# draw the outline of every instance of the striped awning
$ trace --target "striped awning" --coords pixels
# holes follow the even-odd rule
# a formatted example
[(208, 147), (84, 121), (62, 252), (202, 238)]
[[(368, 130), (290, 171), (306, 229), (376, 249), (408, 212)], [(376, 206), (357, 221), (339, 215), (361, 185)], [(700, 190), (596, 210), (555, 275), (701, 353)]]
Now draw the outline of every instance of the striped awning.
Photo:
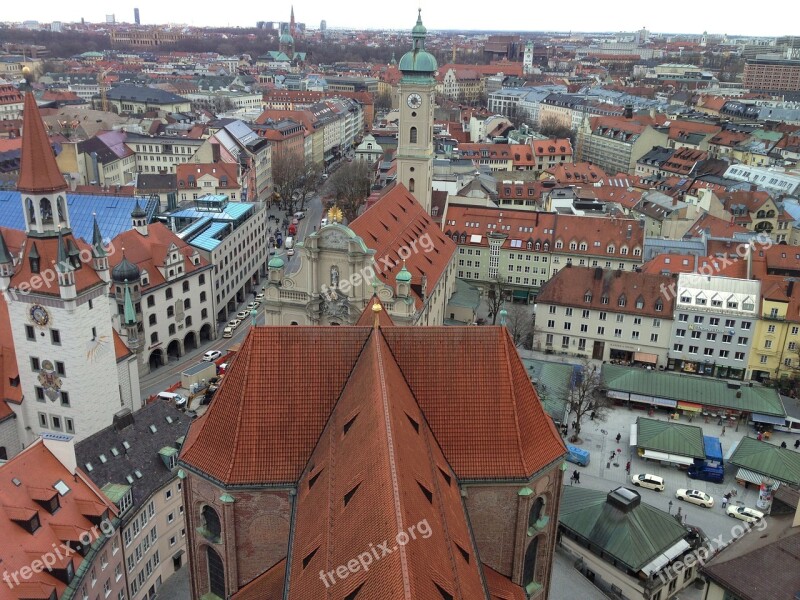
[(695, 412), (700, 412), (704, 409), (701, 405), (693, 403), (679, 401), (677, 404), (677, 408), (680, 409)]
[(739, 468), (736, 474), (735, 478), (739, 480), (743, 480), (760, 486), (765, 479), (769, 479), (774, 481), (774, 489), (780, 486), (781, 482), (771, 477), (759, 474), (743, 468)]

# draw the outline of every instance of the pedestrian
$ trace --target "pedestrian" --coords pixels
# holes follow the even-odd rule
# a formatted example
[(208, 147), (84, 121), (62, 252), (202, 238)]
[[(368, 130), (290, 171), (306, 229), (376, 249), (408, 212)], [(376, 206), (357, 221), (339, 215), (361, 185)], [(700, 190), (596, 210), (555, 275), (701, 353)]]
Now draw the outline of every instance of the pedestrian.
[(722, 438), (725, 434), (726, 428), (727, 427), (723, 426), (721, 432), (721, 436)]
[(800, 448), (800, 439), (797, 439), (795, 442), (794, 447), (797, 451), (798, 448)]
[(631, 463), (629, 460), (626, 464), (625, 471), (626, 469), (626, 473), (630, 474)]
[(729, 500), (727, 496), (723, 496), (722, 501), (722, 508), (725, 509)]
[(619, 432), (616, 437), (616, 441), (619, 445), (619, 443), (621, 439), (621, 435)]
[(573, 474), (573, 475), (575, 482), (579, 484), (580, 482), (579, 477), (580, 475), (578, 471), (576, 469)]
[(763, 433), (759, 432), (757, 436), (757, 440), (760, 441), (762, 441), (763, 437)]
[(596, 412), (594, 411), (593, 410), (590, 414), (590, 420), (594, 420), (596, 416)]
[(720, 417), (718, 421), (718, 426), (722, 424), (722, 417)]
[(787, 447), (787, 445), (785, 441), (783, 441), (780, 446), (781, 448), (786, 449)]

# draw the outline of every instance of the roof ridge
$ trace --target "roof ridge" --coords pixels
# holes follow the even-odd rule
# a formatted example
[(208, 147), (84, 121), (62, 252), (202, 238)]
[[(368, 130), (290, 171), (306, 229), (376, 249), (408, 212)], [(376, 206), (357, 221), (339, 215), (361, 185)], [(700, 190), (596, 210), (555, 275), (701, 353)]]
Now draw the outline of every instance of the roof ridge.
[[(399, 480), (397, 464), (394, 452), (394, 439), (392, 433), (391, 417), (388, 398), (389, 394), (386, 385), (386, 371), (384, 366), (383, 355), (381, 351), (381, 340), (388, 347), (379, 329), (373, 329), (367, 341), (373, 340), (374, 352), (376, 356), (376, 366), (380, 383), (380, 387), (378, 391), (381, 402), (385, 427), (389, 466), (392, 483), (392, 491), (397, 531), (404, 531), (402, 512), (402, 505), (399, 490)], [(400, 555), (400, 561), (403, 583), (404, 597), (409, 600), (413, 598), (411, 591), (408, 560), (406, 553), (405, 545), (400, 545), (398, 550)], [(413, 392), (409, 387), (409, 391), (413, 396)]]
[[(519, 420), (519, 411), (516, 410), (518, 403), (516, 388), (512, 385), (510, 388), (510, 395), (511, 401), (515, 409), (513, 412), (514, 425), (516, 436), (516, 441), (524, 472), (529, 473), (530, 471), (527, 463), (522, 441), (522, 435)], [(500, 335), (504, 335), (502, 347), (503, 347), (505, 358), (504, 364), (508, 372), (509, 381), (513, 381), (514, 377), (511, 362), (511, 358), (508, 345), (511, 340), (510, 334), (506, 328), (503, 326)]]
[[(237, 450), (238, 442), (242, 429), (242, 422), (244, 410), (243, 403), (238, 403), (238, 407), (237, 414), (235, 432), (231, 444), (235, 456)], [(236, 355), (235, 360), (247, 346), (253, 346), (253, 339), (256, 334), (257, 329), (253, 327), (248, 333), (244, 345)], [(246, 389), (246, 384), (250, 376), (251, 371), (249, 367), (251, 360), (252, 352), (246, 352), (247, 359), (245, 375), (241, 386)], [(225, 481), (230, 481), (232, 472), (237, 462), (231, 459), (225, 471)]]

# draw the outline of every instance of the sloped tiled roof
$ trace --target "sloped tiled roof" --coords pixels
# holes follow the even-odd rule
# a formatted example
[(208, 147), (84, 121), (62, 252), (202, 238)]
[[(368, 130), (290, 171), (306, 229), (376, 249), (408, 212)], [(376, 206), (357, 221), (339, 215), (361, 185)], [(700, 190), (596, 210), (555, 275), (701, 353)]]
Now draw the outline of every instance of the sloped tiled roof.
[[(206, 415), (194, 422), (180, 458), (188, 465), (226, 484), (297, 482), (335, 404), (348, 381), (373, 327), (259, 327), (251, 330)], [(546, 418), (508, 332), (498, 327), (388, 327), (379, 329), (452, 468), (461, 479), (525, 479), (563, 455), (565, 449), (550, 419)], [(296, 375), (270, 359), (276, 347), (283, 348), (287, 364), (304, 364), (304, 386), (298, 386)]]
[[(326, 584), (320, 580), (319, 571), (329, 572), (365, 550), (373, 540), (392, 540), (392, 552), (340, 583), (342, 595), (360, 588), (358, 597), (366, 600), (434, 598), (438, 587), (457, 598), (487, 598), (456, 479), (383, 336), (371, 335), (327, 423), (298, 487), (289, 599), (303, 600), (325, 594)], [(411, 527), (420, 528), (406, 546), (393, 541), (398, 532), (409, 532)], [(370, 526), (364, 526), (364, 514), (370, 512)]]
[(286, 569), (286, 559), (284, 558), (272, 567), (237, 591), (231, 598), (231, 600), (283, 600), (284, 581)]
[(48, 193), (67, 189), (67, 184), (59, 169), (37, 105), (33, 93), (26, 93), (25, 98), (23, 117), (23, 136), (22, 153), (17, 188), (20, 192), (39, 193)]
[[(62, 536), (75, 537), (67, 531), (91, 531), (93, 524), (86, 515), (100, 515), (105, 511), (115, 516), (117, 512), (111, 503), (102, 497), (98, 489), (79, 473), (73, 476), (40, 439), (0, 467), (0, 539), (3, 543), (0, 549), (0, 561), (5, 572), (13, 573), (30, 566), (33, 560), (61, 545), (65, 541)], [(35, 573), (27, 581), (25, 589), (15, 588), (12, 593), (0, 592), (0, 598), (46, 598), (54, 588), (60, 598), (67, 585), (57, 577), (44, 570)], [(44, 490), (50, 490), (57, 495), (54, 484), (60, 480), (70, 489), (65, 495), (58, 494), (60, 508), (52, 515), (31, 496), (41, 496)], [(29, 517), (37, 513), (41, 527), (32, 535), (13, 519)], [(74, 570), (78, 571), (85, 559), (76, 551), (70, 555)], [(20, 482), (18, 486), (11, 482), (14, 478)], [(42, 591), (48, 592), (43, 596), (35, 595)]]
[[(350, 228), (362, 239), (368, 248), (375, 250), (375, 260), (385, 267), (376, 270), (378, 278), (387, 285), (394, 287), (396, 274), (403, 268), (403, 260), (399, 253), (404, 248), (412, 251), (405, 261), (406, 269), (412, 274), (411, 287), (417, 310), (423, 308), (423, 299), (421, 289), (423, 276), (427, 277), (427, 292), (431, 293), (445, 272), (456, 250), (455, 242), (446, 237), (415, 197), (403, 185), (398, 183), (372, 206), (350, 224)], [(432, 249), (426, 253), (420, 241), (425, 235), (432, 243)], [(383, 259), (388, 259), (390, 266)]]

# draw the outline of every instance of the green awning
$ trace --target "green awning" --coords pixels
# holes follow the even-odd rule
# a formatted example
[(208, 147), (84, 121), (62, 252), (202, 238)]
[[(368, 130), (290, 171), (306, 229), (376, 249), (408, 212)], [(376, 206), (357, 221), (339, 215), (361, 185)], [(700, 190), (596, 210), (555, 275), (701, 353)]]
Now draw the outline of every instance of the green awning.
[(513, 298), (522, 299), (528, 300), (529, 295), (528, 291), (524, 290), (514, 290), (513, 293)]

